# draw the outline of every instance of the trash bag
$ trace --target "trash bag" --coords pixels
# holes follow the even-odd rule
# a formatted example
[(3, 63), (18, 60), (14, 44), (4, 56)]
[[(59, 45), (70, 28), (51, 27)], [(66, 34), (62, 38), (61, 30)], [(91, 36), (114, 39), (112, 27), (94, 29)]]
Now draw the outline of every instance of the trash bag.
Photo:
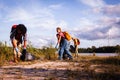
[(35, 59), (35, 56), (30, 53), (26, 53), (26, 59), (24, 60), (29, 61), (31, 61)]
[(21, 54), (20, 60), (25, 61), (30, 61), (35, 60), (35, 56), (30, 53), (28, 53), (24, 48), (22, 51), (22, 56)]
[(25, 50), (27, 49), (23, 49), (22, 51), (22, 55), (20, 56), (20, 60), (25, 61), (27, 51)]

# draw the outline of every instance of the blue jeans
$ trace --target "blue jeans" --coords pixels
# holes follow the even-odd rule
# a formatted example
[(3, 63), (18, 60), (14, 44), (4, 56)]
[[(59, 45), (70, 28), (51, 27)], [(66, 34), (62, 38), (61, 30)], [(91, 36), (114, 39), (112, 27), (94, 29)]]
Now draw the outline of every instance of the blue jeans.
[(68, 40), (64, 39), (62, 39), (60, 46), (59, 55), (59, 59), (62, 60), (63, 58), (63, 56), (64, 50), (69, 58), (70, 59), (72, 59), (72, 56), (69, 50), (70, 44), (70, 42)]

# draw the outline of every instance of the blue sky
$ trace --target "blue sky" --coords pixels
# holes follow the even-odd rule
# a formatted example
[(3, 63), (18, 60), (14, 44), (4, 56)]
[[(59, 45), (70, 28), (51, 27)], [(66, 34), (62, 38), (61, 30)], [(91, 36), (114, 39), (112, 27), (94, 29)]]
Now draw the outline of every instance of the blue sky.
[[(56, 27), (60, 26), (63, 30), (63, 31), (67, 31), (74, 37), (80, 38), (81, 44), (79, 47), (88, 47), (95, 46), (97, 47), (102, 46), (115, 45), (120, 44), (120, 0), (0, 0), (0, 33), (1, 31), (0, 37), (0, 41), (5, 42), (3, 41), (7, 41), (8, 45), (11, 45), (9, 38), (11, 26), (14, 24), (18, 24), (20, 23), (25, 24), (28, 29), (28, 41), (29, 41), (36, 47), (48, 46), (51, 43), (56, 44)], [(72, 45), (72, 40), (71, 43)]]

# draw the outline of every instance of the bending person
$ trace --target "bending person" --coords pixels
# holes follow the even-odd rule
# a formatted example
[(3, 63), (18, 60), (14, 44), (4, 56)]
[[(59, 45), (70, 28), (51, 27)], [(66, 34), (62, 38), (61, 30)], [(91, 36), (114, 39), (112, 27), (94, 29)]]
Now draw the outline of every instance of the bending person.
[(23, 49), (27, 50), (26, 49), (27, 41), (27, 33), (26, 35), (27, 31), (27, 27), (26, 29), (25, 25), (21, 24), (17, 25), (13, 25), (11, 29), (11, 32), (10, 37), (13, 48), (14, 56), (14, 62), (16, 62), (16, 63), (20, 60), (21, 52), (20, 51), (21, 45), (23, 42), (24, 40)]
[(65, 37), (65, 36), (60, 27), (57, 27), (56, 29), (57, 33), (57, 37), (58, 41), (57, 43), (58, 43), (60, 48), (59, 51), (59, 60), (62, 60), (63, 58), (63, 53), (66, 52), (66, 53), (70, 60), (71, 58), (72, 60), (72, 56), (69, 50), (70, 44), (70, 43)]

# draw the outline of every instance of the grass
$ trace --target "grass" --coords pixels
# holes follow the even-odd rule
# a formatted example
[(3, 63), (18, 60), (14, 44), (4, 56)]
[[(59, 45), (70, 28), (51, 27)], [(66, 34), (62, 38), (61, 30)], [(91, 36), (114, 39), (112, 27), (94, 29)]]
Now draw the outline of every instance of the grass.
[[(67, 75), (67, 79), (70, 80), (77, 80), (81, 79), (86, 80), (86, 79), (97, 80), (120, 80), (120, 56), (112, 57), (104, 57), (88, 56), (79, 56), (78, 58), (73, 60), (74, 61), (67, 61), (66, 59), (66, 62), (70, 63), (70, 67), (65, 71), (65, 75)], [(55, 49), (51, 47), (49, 47), (41, 49), (37, 49), (31, 46), (28, 46), (27, 50), (37, 58), (35, 59), (40, 59), (44, 61), (47, 60), (53, 61), (57, 60), (57, 55), (55, 53), (56, 49)], [(4, 65), (5, 64), (11, 60), (13, 59), (13, 55), (12, 48), (7, 46), (4, 44), (0, 42), (0, 66)], [(57, 80), (55, 76), (53, 74), (52, 76), (48, 76), (45, 80)], [(74, 69), (75, 67), (82, 68), (81, 70), (79, 69), (75, 70), (71, 70), (72, 67)], [(20, 75), (16, 77), (18, 78), (16, 79), (22, 79), (22, 75)], [(27, 65), (32, 64), (31, 62), (29, 63), (28, 61)], [(96, 65), (92, 68), (91, 69), (91, 65)], [(77, 65), (73, 64), (77, 62), (78, 63)], [(99, 72), (100, 69), (103, 72)], [(1, 77), (0, 77), (1, 80), (3, 78)], [(33, 62), (34, 64), (34, 61)]]
[[(35, 56), (35, 59), (48, 60), (56, 60), (57, 58), (56, 54), (55, 53), (56, 49), (51, 47), (47, 47), (42, 49), (37, 49), (32, 46), (28, 46), (27, 49), (27, 51)], [(1, 66), (5, 64), (7, 63), (5, 62), (8, 62), (12, 60), (13, 60), (13, 51), (12, 47), (9, 47), (4, 44), (5, 43), (0, 42), (0, 66)]]
[(36, 57), (36, 59), (49, 60), (55, 60), (57, 58), (55, 53), (56, 49), (52, 48), (47, 47), (49, 48), (38, 49), (31, 47), (30, 46), (27, 50)]
[[(67, 72), (64, 74), (67, 74), (69, 80), (74, 80), (72, 79), (76, 80), (78, 79), (89, 80), (87, 79), (94, 80), (120, 80), (120, 65), (119, 63), (120, 57), (116, 56), (117, 57), (98, 57), (88, 56), (84, 57), (86, 56), (81, 56), (79, 59), (78, 63), (80, 63), (76, 66), (82, 67), (82, 70), (76, 69), (78, 70), (73, 70), (69, 69), (65, 71)], [(91, 69), (91, 65), (96, 65), (92, 68)], [(72, 68), (75, 68), (74, 65), (70, 65), (74, 67)], [(83, 64), (85, 65), (82, 65)]]
[(4, 44), (0, 42), (0, 66), (1, 66), (7, 61), (11, 60), (12, 56), (13, 58), (12, 48), (8, 47)]
[(107, 64), (116, 65), (120, 66), (120, 56), (116, 56), (114, 57), (102, 58), (97, 58), (90, 61), (97, 64)]

